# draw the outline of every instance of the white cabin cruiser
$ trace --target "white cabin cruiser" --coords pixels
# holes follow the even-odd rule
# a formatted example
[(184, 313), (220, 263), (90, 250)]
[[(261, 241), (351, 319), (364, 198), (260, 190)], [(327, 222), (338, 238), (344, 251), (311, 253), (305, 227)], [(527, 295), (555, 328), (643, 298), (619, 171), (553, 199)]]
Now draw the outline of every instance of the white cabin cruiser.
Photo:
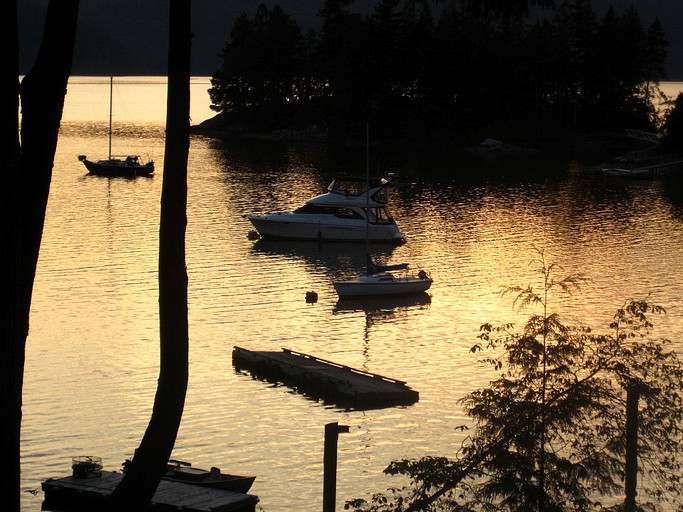
[(389, 213), (387, 206), (388, 201), (387, 188), (394, 177), (391, 173), (387, 178), (347, 176), (334, 178), (328, 188), (328, 192), (309, 199), (305, 205), (291, 212), (282, 212), (248, 217), (262, 238), (339, 241), (361, 241), (404, 242), (404, 236)]

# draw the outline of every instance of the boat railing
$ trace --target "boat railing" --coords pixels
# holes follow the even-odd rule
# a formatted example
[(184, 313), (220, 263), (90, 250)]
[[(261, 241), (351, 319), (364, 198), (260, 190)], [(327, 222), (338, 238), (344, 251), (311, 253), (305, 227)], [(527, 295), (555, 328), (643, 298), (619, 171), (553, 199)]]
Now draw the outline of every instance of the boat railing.
[(328, 360), (282, 347), (282, 351), (291, 355), (313, 361), (345, 370), (354, 373), (396, 384), (406, 385), (407, 383), (403, 381), (387, 377), (363, 370), (358, 369), (337, 363)]
[(335, 177), (329, 186), (328, 191), (351, 197), (359, 197), (375, 189), (380, 189), (376, 191), (371, 195), (375, 195), (389, 185), (391, 180), (379, 177), (373, 177), (369, 178), (357, 176), (351, 176), (347, 177)]

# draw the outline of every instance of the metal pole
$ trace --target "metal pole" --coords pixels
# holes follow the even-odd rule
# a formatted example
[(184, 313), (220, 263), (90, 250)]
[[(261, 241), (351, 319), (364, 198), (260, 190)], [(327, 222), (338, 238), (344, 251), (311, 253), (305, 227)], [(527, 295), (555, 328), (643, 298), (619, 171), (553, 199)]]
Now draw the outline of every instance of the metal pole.
[(109, 154), (108, 159), (111, 160), (112, 128), (112, 118), (113, 96), (113, 76), (110, 76), (110, 91), (109, 114), (109, 139), (108, 152)]
[(324, 458), (323, 493), (323, 512), (335, 512), (336, 490), (337, 451), (338, 437), (339, 433), (349, 432), (349, 427), (334, 422), (325, 425)]
[(624, 510), (628, 512), (635, 512), (636, 508), (637, 484), (638, 464), (637, 460), (638, 452), (638, 406), (640, 390), (636, 384), (630, 384), (627, 390), (626, 415), (626, 455), (625, 478), (625, 491)]
[(369, 155), (370, 133), (369, 122), (366, 122), (366, 205), (365, 209), (366, 223), (366, 274), (370, 274), (369, 267), (370, 260), (369, 241), (369, 232), (370, 228), (369, 223), (369, 217), (370, 213), (369, 204), (370, 176), (370, 159)]

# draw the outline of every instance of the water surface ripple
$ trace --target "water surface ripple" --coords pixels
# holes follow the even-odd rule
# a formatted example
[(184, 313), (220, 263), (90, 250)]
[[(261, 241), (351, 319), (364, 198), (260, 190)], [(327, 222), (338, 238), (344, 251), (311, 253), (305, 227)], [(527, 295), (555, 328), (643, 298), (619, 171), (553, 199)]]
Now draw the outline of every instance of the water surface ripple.
[[(624, 299), (652, 294), (652, 299), (668, 308), (668, 316), (657, 321), (656, 335), (672, 338), (681, 350), (683, 284), (679, 278), (683, 257), (683, 207), (676, 178), (653, 181), (620, 181), (604, 177), (596, 168), (567, 159), (539, 157), (488, 159), (437, 150), (429, 155), (381, 154), (381, 171), (398, 173), (399, 185), (391, 189), (391, 210), (409, 241), (400, 247), (372, 245), (376, 259), (393, 263), (405, 261), (430, 271), (435, 282), (428, 296), (410, 300), (376, 303), (337, 302), (331, 280), (362, 270), (365, 245), (251, 241), (246, 236), (251, 227), (245, 215), (293, 208), (324, 190), (334, 172), (364, 172), (364, 148), (292, 148), (266, 142), (225, 145), (196, 136), (191, 143), (188, 184), (187, 264), (189, 280), (190, 379), (185, 411), (174, 455), (199, 467), (218, 466), (229, 472), (258, 475), (253, 489), (265, 511), (320, 510), (322, 501), (322, 456), (324, 424), (335, 421), (351, 427), (339, 440), (338, 503), (400, 484), (381, 472), (393, 458), (456, 454), (462, 436), (454, 428), (467, 421), (457, 400), (494, 377), (469, 351), (483, 322), (524, 320), (498, 292), (504, 286), (536, 282), (530, 264), (537, 246), (569, 273), (583, 273), (591, 280), (573, 300), (559, 299), (555, 306), (570, 319), (601, 328)], [(95, 157), (106, 148), (106, 137), (89, 122), (65, 122), (58, 148), (35, 289), (27, 351), (22, 449), (22, 488), (37, 489), (43, 479), (68, 474), (72, 455), (101, 455), (106, 469), (117, 470), (138, 444), (149, 419), (158, 371), (158, 292), (157, 273), (159, 208), (163, 170), (163, 124), (139, 122), (129, 139), (123, 132), (116, 144), (153, 153), (159, 169), (153, 179), (110, 179), (87, 176), (75, 155), (86, 153)], [(232, 368), (231, 352), (234, 345), (259, 350), (289, 348), (407, 381), (421, 396), (416, 405), (365, 411), (344, 410), (305, 398), (286, 387), (257, 380)], [(39, 511), (41, 495), (23, 494), (23, 512)], [(305, 293), (313, 289), (320, 295), (317, 304), (305, 303)]]

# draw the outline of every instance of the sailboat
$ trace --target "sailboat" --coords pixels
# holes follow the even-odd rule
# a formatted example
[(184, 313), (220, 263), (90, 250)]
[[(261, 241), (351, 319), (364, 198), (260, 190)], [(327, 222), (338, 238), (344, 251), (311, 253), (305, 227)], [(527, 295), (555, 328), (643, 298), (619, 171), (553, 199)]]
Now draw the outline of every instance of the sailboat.
[[(409, 264), (405, 263), (393, 265), (377, 265), (373, 262), (369, 252), (369, 236), (366, 236), (366, 266), (365, 273), (354, 279), (342, 281), (334, 281), (333, 286), (340, 299), (379, 296), (391, 296), (422, 293), (429, 289), (433, 282), (431, 276), (424, 270), (420, 270), (416, 276), (409, 273)], [(366, 125), (366, 155), (367, 179), (369, 182), (369, 125)], [(368, 215), (366, 214), (366, 226), (368, 221)]]
[(376, 265), (368, 257), (368, 264), (365, 273), (354, 279), (342, 281), (334, 281), (333, 285), (337, 294), (341, 298), (356, 298), (376, 296), (391, 296), (423, 293), (431, 287), (433, 280), (426, 270), (421, 270), (415, 275), (409, 273), (409, 265), (405, 263), (384, 266)]
[(113, 93), (113, 77), (110, 77), (109, 125), (109, 151), (108, 158), (95, 161), (88, 160), (86, 155), (79, 155), (78, 159), (83, 162), (90, 174), (106, 176), (151, 176), (154, 172), (154, 162), (150, 160), (146, 164), (141, 164), (139, 156), (135, 155), (129, 155), (125, 157), (117, 157), (112, 155), (112, 115)]

